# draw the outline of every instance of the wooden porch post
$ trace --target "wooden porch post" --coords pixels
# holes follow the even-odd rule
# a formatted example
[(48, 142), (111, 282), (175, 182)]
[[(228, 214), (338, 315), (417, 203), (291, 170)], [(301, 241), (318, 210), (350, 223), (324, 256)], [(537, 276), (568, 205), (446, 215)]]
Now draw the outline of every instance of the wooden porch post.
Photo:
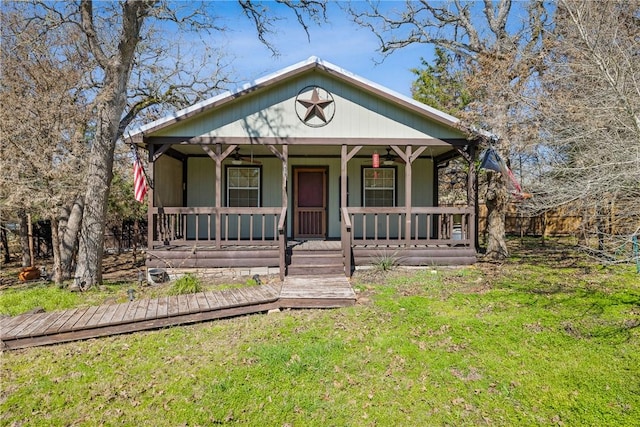
[(268, 145), (266, 146), (276, 157), (282, 161), (282, 181), (283, 187), (281, 195), (282, 201), (282, 207), (288, 207), (288, 146), (284, 144), (282, 146), (282, 153), (273, 145)]
[[(347, 186), (347, 171), (348, 173), (347, 164), (348, 163), (347, 156), (347, 145), (342, 145), (341, 150), (341, 173), (340, 180), (341, 178), (340, 189), (340, 218), (342, 218), (344, 209), (348, 206), (347, 195), (348, 191)], [(351, 275), (351, 243), (348, 239), (348, 234), (344, 220), (341, 226), (341, 238), (343, 253), (343, 262), (345, 274), (349, 278)]]
[(221, 206), (221, 193), (222, 189), (221, 168), (222, 159), (221, 156), (221, 144), (216, 144), (215, 149), (215, 155), (214, 159), (215, 163), (215, 207), (216, 211), (215, 216), (215, 246), (218, 250), (221, 245), (221, 214), (220, 210)]
[(220, 249), (221, 241), (221, 199), (222, 186), (221, 171), (221, 166), (222, 162), (238, 145), (229, 145), (226, 150), (222, 153), (222, 145), (218, 143), (215, 147), (215, 153), (208, 145), (201, 145), (201, 147), (215, 162), (215, 212), (215, 247)]
[(347, 224), (349, 220), (348, 215), (343, 215), (344, 210), (348, 208), (348, 161), (356, 155), (362, 148), (362, 146), (355, 146), (349, 153), (347, 145), (342, 145), (341, 150), (341, 164), (340, 205), (340, 216), (343, 222), (341, 226), (341, 239), (343, 254), (343, 262), (346, 276), (351, 278), (351, 271), (352, 267), (351, 260), (352, 249), (351, 244), (351, 232), (350, 225)]
[(347, 186), (348, 182), (347, 177), (348, 171), (347, 167), (349, 159), (350, 160), (361, 150), (363, 146), (356, 146), (349, 152), (347, 145), (342, 145), (341, 156), (341, 207), (348, 207), (348, 202), (347, 197), (348, 191)]
[(155, 146), (152, 144), (148, 144), (148, 155), (149, 165), (147, 175), (150, 182), (147, 194), (149, 198), (147, 202), (148, 206), (147, 245), (147, 250), (153, 250), (154, 223), (154, 189), (155, 185), (154, 178), (154, 163)]
[(427, 147), (418, 147), (414, 153), (412, 150), (412, 145), (406, 145), (406, 151), (403, 151), (397, 146), (392, 145), (391, 147), (396, 153), (405, 163), (405, 209), (406, 213), (405, 218), (405, 243), (408, 247), (411, 243), (411, 238), (412, 220), (411, 216), (412, 206), (412, 164), (424, 151)]
[(273, 145), (265, 145), (282, 163), (282, 186), (281, 199), (282, 213), (278, 226), (279, 256), (280, 279), (283, 281), (285, 277), (286, 263), (287, 237), (287, 224), (286, 217), (288, 209), (288, 146), (283, 143), (281, 152)]
[(469, 208), (472, 208), (472, 213), (469, 222), (469, 234), (468, 238), (471, 239), (471, 245), (477, 252), (479, 249), (477, 236), (478, 224), (478, 202), (477, 173), (475, 165), (476, 149), (475, 144), (470, 144), (468, 152), (469, 156), (468, 160), (469, 164), (468, 172), (467, 193), (467, 204)]
[(282, 207), (288, 208), (288, 146), (283, 144), (282, 147), (282, 182), (283, 186), (282, 191)]
[(422, 151), (415, 152), (417, 154), (412, 156), (412, 146), (408, 145), (405, 152), (397, 146), (392, 145), (391, 147), (405, 163), (405, 242), (406, 246), (409, 246), (411, 242), (411, 220), (412, 198), (412, 163)]
[[(288, 146), (283, 144), (282, 147), (282, 195), (281, 193), (282, 200), (281, 202), (283, 210), (283, 215), (286, 215), (288, 210)], [(283, 223), (283, 230), (281, 230), (280, 241), (280, 280), (284, 282), (286, 267), (287, 233), (287, 222), (286, 219)]]
[(341, 210), (348, 205), (346, 198), (347, 198), (347, 146), (342, 144), (341, 151), (341, 173), (340, 177), (341, 181), (340, 186), (340, 199), (341, 203), (340, 208)]
[(406, 246), (409, 247), (411, 243), (412, 217), (411, 219), (412, 201), (412, 162), (413, 160), (411, 155), (412, 153), (412, 146), (408, 145), (406, 148), (405, 178), (405, 207), (406, 211), (405, 222), (405, 232)]

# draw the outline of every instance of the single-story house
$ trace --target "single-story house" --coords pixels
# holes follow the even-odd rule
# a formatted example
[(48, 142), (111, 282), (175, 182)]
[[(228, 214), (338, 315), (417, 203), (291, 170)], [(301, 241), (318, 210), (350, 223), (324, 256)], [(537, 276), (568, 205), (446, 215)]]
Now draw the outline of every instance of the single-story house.
[[(148, 197), (148, 242), (147, 267), (177, 268), (270, 267), (278, 270), (281, 278), (296, 271), (320, 273), (331, 264), (349, 277), (355, 267), (382, 260), (407, 265), (471, 264), (476, 261), (477, 223), (477, 189), (474, 162), (480, 135), (462, 129), (459, 119), (374, 83), (314, 56), (230, 92), (223, 93), (146, 125), (127, 135), (126, 141), (149, 150), (148, 175), (152, 184)], [(469, 163), (467, 202), (465, 206), (438, 206), (438, 169), (450, 159), (461, 156)], [(306, 257), (295, 258), (296, 249), (305, 249)]]

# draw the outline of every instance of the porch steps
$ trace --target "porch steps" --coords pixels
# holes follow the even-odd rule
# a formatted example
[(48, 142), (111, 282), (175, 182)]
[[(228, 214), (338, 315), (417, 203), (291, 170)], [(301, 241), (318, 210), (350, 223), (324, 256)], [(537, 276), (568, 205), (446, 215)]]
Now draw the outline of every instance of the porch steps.
[(341, 250), (308, 250), (292, 249), (290, 257), (290, 263), (287, 272), (287, 276), (309, 276), (344, 275), (344, 264)]

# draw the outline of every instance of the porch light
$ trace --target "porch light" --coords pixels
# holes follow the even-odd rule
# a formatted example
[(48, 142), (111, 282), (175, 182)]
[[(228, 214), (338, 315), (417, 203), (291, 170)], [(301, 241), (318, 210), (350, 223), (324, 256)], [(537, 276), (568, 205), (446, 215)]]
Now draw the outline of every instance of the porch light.
[(373, 153), (372, 158), (372, 164), (373, 168), (379, 168), (380, 166), (380, 159), (379, 155), (376, 150), (376, 152)]

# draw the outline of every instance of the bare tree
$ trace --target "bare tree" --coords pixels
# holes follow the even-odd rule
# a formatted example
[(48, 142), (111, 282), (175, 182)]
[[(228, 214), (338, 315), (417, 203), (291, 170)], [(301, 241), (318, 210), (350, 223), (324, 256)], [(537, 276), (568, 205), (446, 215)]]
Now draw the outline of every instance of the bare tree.
[[(94, 2), (90, 0), (80, 0), (71, 2), (31, 2), (20, 9), (30, 24), (42, 35), (56, 29), (82, 34), (73, 44), (92, 66), (79, 80), (91, 88), (84, 93), (90, 103), (87, 109), (92, 115), (87, 121), (89, 153), (86, 157), (85, 186), (81, 200), (84, 205), (74, 285), (85, 289), (102, 281), (101, 270), (107, 202), (112, 179), (115, 148), (125, 129), (135, 120), (155, 118), (168, 106), (183, 107), (213, 93), (221, 88), (226, 80), (221, 73), (220, 53), (209, 46), (215, 46), (213, 35), (226, 30), (214, 17), (216, 2), (189, 3), (149, 0), (123, 0), (116, 2)], [(246, 15), (255, 25), (259, 39), (276, 51), (268, 42), (267, 37), (278, 17), (266, 4), (239, 0), (239, 5)], [(324, 0), (299, 2), (284, 0), (278, 2), (285, 10), (292, 11), (297, 21), (306, 29), (306, 19), (324, 19), (325, 5)], [(201, 43), (198, 53), (194, 53), (193, 44), (198, 39)], [(190, 41), (181, 43), (179, 39), (188, 34)], [(62, 226), (70, 227), (66, 221)]]
[(549, 52), (547, 59), (548, 73), (544, 74), (540, 106), (543, 116), (541, 136), (544, 138), (538, 152), (544, 163), (540, 173), (538, 194), (531, 202), (530, 207), (539, 211), (563, 206), (565, 210), (574, 210), (585, 219), (585, 234), (597, 234), (599, 253), (613, 259), (626, 243), (629, 255), (631, 236), (640, 232), (640, 1), (614, 0), (603, 2), (562, 0), (558, 3), (555, 15), (555, 29), (547, 41)]
[[(508, 159), (511, 152), (526, 136), (521, 133), (522, 120), (530, 121), (531, 108), (527, 102), (527, 93), (533, 86), (531, 82), (536, 79), (541, 70), (542, 39), (548, 20), (547, 12), (541, 0), (515, 4), (510, 0), (476, 2), (457, 0), (438, 2), (422, 1), (406, 1), (403, 11), (393, 12), (380, 10), (378, 2), (369, 2), (366, 9), (356, 3), (351, 9), (351, 13), (357, 23), (370, 29), (379, 39), (381, 50), (385, 55), (414, 43), (437, 46), (452, 52), (466, 69), (466, 80), (467, 90), (474, 100), (460, 116), (468, 127), (483, 127), (499, 137), (492, 143), (502, 156)], [(488, 183), (485, 198), (488, 211), (488, 230), (487, 257), (495, 259), (505, 258), (508, 254), (505, 239), (505, 213), (509, 198), (505, 178), (496, 172), (488, 171), (487, 176)]]
[[(63, 212), (71, 207), (81, 191), (84, 172), (83, 159), (88, 150), (84, 135), (88, 120), (87, 101), (83, 94), (83, 76), (91, 61), (73, 47), (80, 35), (78, 31), (62, 31), (54, 28), (44, 32), (32, 25), (19, 8), (2, 11), (2, 82), (0, 94), (4, 102), (0, 103), (2, 139), (0, 158), (3, 172), (0, 178), (3, 209), (20, 217), (25, 237), (29, 226), (27, 216), (51, 220), (55, 280), (59, 282), (70, 273), (70, 267), (76, 242), (79, 214), (68, 216)], [(22, 263), (31, 265), (34, 261), (32, 256), (28, 256)], [(24, 253), (28, 254), (28, 241), (24, 241)], [(57, 227), (62, 222), (65, 227)]]

